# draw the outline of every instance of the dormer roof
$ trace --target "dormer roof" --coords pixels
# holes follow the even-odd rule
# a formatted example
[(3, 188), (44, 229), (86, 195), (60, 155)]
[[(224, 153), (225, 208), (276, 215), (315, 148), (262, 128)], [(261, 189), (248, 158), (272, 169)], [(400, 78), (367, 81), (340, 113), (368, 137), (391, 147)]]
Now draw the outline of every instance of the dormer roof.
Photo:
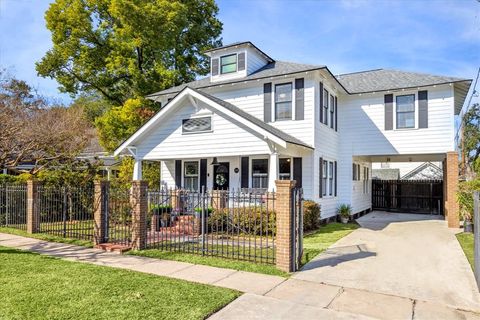
[(230, 49), (234, 47), (241, 48), (245, 48), (250, 47), (256, 51), (262, 56), (270, 63), (275, 61), (274, 59), (269, 56), (264, 52), (254, 45), (252, 42), (248, 41), (245, 41), (241, 42), (236, 42), (226, 45), (220, 47), (214, 48), (204, 51), (204, 54), (211, 57), (214, 53), (219, 52), (223, 50)]

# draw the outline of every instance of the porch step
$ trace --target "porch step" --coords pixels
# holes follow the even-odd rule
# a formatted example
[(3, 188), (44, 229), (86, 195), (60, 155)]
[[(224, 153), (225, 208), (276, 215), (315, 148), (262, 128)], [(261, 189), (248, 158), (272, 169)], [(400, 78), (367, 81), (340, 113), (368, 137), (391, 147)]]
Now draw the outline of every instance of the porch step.
[(94, 246), (97, 249), (105, 250), (103, 251), (110, 252), (120, 254), (122, 254), (126, 252), (131, 250), (131, 247), (129, 246), (112, 243), (102, 243)]

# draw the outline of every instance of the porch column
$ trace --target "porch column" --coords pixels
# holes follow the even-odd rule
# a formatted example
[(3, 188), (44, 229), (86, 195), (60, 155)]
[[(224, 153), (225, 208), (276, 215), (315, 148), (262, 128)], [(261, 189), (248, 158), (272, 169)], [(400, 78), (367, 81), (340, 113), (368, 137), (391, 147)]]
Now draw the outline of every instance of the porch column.
[(142, 160), (140, 159), (135, 158), (133, 173), (133, 179), (131, 180), (142, 180)]
[(273, 191), (277, 188), (276, 187), (275, 181), (278, 180), (279, 157), (277, 152), (274, 152), (270, 154), (269, 164), (268, 185), (268, 189), (269, 191)]
[(444, 167), (444, 202), (445, 200), (444, 208), (446, 219), (448, 222), (448, 226), (452, 228), (459, 228), (459, 206), (456, 197), (456, 193), (458, 190), (459, 168), (458, 163), (458, 153), (454, 151), (450, 152), (447, 152)]

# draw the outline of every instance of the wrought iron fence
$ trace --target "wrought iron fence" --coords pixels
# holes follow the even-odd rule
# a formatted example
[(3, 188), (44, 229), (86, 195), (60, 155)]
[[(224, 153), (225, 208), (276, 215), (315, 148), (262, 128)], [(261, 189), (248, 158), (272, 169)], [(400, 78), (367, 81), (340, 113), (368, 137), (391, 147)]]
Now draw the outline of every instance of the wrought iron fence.
[(40, 217), (40, 232), (62, 237), (83, 240), (92, 240), (94, 233), (94, 224), (93, 191), (93, 187), (63, 187), (38, 185), (36, 190), (38, 195), (37, 202), (37, 207)]
[(106, 215), (106, 242), (118, 244), (127, 246), (131, 244), (132, 237), (131, 233), (132, 219), (132, 208), (130, 198), (131, 191), (129, 189), (118, 187), (107, 188), (107, 194), (106, 198), (108, 202), (106, 206), (107, 210)]
[(164, 191), (149, 191), (149, 211), (147, 225), (147, 248), (214, 256), (271, 264), (275, 263), (275, 236), (276, 232), (275, 215), (275, 194), (250, 190), (216, 190), (212, 191), (164, 190)]
[(25, 184), (2, 184), (0, 187), (0, 226), (15, 228), (23, 230), (26, 230), (26, 211), (27, 193), (27, 189)]

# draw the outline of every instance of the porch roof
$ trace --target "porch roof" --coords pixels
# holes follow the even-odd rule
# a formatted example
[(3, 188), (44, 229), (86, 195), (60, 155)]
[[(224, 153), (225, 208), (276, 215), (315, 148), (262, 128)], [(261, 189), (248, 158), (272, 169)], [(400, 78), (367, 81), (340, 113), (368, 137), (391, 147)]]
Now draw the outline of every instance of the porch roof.
[(288, 143), (301, 146), (306, 148), (313, 149), (313, 147), (273, 126), (262, 121), (237, 107), (232, 104), (196, 89), (186, 87), (181, 91), (169, 102), (149, 120), (115, 150), (114, 155), (118, 155), (124, 150), (130, 147), (135, 147), (134, 143), (140, 139), (144, 135), (165, 115), (170, 111), (174, 109), (178, 102), (187, 96), (192, 101), (197, 99), (220, 111), (233, 116), (243, 121), (244, 120), (251, 124), (250, 128), (268, 138), (274, 142), (285, 145)]

